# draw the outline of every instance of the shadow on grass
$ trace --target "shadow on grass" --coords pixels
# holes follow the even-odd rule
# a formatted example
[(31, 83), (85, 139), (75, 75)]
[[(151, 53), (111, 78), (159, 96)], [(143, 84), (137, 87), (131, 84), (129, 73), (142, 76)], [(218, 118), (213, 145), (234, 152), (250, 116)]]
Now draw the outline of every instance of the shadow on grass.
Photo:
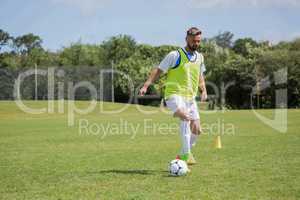
[(120, 169), (112, 169), (110, 170), (103, 170), (95, 172), (88, 172), (91, 173), (110, 174), (118, 174), (139, 175), (150, 175), (161, 174), (165, 174), (169, 172), (165, 170), (151, 170), (135, 169), (124, 170)]

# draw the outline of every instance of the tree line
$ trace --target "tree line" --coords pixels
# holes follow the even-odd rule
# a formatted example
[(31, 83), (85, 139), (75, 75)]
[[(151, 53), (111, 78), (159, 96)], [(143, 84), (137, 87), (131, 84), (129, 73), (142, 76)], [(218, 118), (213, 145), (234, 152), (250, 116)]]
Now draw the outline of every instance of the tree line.
[[(55, 78), (61, 82), (75, 84), (81, 81), (90, 81), (100, 93), (101, 83), (99, 79), (101, 70), (113, 68), (124, 75), (115, 74), (113, 78), (106, 76), (104, 81), (105, 85), (103, 89), (109, 98), (103, 98), (100, 100), (109, 100), (113, 96), (116, 102), (127, 102), (132, 92), (128, 81), (123, 75), (130, 77), (135, 90), (144, 82), (152, 68), (158, 65), (165, 55), (171, 51), (180, 48), (177, 46), (167, 45), (155, 46), (137, 43), (130, 35), (116, 35), (98, 44), (84, 44), (79, 41), (55, 51), (50, 51), (43, 48), (42, 43), (42, 38), (31, 33), (15, 37), (0, 28), (0, 100), (10, 100), (14, 98), (13, 94), (14, 82), (20, 73), (32, 68), (45, 69), (52, 67), (60, 69), (65, 73), (60, 77)], [(287, 98), (287, 106), (283, 101), (282, 107), (297, 108), (300, 104), (300, 38), (289, 41), (283, 41), (273, 45), (267, 41), (256, 41), (251, 38), (240, 38), (233, 41), (234, 35), (226, 30), (211, 38), (204, 38), (198, 50), (203, 53), (207, 70), (205, 74), (208, 92), (214, 103), (218, 106), (224, 106), (231, 109), (245, 109), (253, 107), (268, 108), (273, 108), (278, 104), (277, 91), (286, 90)], [(47, 99), (47, 76), (38, 76), (38, 92), (35, 91), (34, 75), (24, 79), (21, 90), (23, 99)], [(150, 87), (149, 94), (162, 95), (164, 76), (157, 83)], [(89, 91), (84, 88), (79, 88), (76, 92), (75, 98), (85, 100), (90, 98)], [(158, 104), (151, 100), (142, 100), (141, 103), (148, 104)], [(65, 87), (63, 96), (67, 99), (68, 95)], [(114, 88), (114, 93), (110, 93), (112, 84)]]

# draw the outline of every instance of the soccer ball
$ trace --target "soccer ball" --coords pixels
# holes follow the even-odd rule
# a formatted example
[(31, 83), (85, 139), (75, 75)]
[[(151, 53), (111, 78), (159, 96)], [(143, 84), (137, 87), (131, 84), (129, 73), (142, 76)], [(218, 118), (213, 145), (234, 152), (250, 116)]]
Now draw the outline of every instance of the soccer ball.
[(188, 171), (188, 167), (185, 161), (177, 159), (173, 160), (169, 163), (169, 171), (170, 175), (175, 176), (181, 176), (186, 175)]

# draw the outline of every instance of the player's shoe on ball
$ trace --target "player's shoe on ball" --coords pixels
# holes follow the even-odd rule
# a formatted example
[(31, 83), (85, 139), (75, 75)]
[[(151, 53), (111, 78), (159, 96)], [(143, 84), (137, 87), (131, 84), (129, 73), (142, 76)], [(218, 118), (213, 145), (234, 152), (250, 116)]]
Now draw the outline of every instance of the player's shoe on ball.
[[(176, 159), (185, 161), (187, 164), (188, 166), (189, 164), (187, 162), (188, 158), (188, 154), (183, 154), (185, 155), (178, 155), (177, 154)], [(188, 173), (192, 172), (191, 171), (188, 167), (187, 172)]]

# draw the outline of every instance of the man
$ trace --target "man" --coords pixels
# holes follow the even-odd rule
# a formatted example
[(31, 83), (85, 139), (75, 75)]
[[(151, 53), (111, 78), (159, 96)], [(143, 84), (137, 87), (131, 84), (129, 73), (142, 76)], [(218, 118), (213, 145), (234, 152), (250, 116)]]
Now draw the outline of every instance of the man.
[(204, 77), (205, 68), (203, 55), (196, 51), (200, 44), (201, 36), (201, 32), (197, 27), (193, 27), (187, 30), (186, 41), (186, 46), (176, 51), (170, 52), (161, 62), (158, 67), (153, 69), (148, 79), (140, 90), (140, 95), (144, 95), (151, 84), (159, 77), (161, 73), (167, 73), (167, 78), (164, 85), (165, 87), (164, 96), (167, 106), (172, 112), (174, 116), (180, 118), (180, 127), (182, 146), (181, 153), (176, 158), (186, 161), (189, 165), (197, 163), (196, 162), (191, 151), (191, 147), (195, 145), (197, 138), (201, 132), (200, 119), (195, 99), (199, 87), (201, 91), (201, 101), (205, 101), (207, 99), (207, 95)]

